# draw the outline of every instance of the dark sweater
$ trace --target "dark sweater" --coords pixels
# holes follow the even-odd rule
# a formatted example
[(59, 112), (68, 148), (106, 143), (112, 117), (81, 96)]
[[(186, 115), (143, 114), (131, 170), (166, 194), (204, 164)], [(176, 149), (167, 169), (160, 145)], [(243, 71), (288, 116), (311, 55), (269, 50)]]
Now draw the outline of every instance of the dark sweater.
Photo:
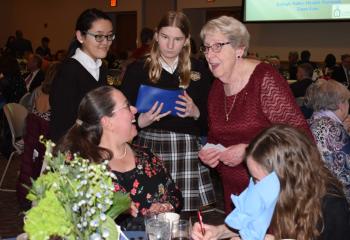
[[(211, 75), (209, 71), (202, 63), (195, 59), (191, 59), (192, 67), (190, 71), (200, 73), (200, 79), (196, 80), (191, 80), (189, 87), (186, 90), (200, 111), (200, 117), (197, 121), (190, 117), (184, 118), (169, 115), (161, 119), (161, 121), (152, 123), (148, 128), (158, 129), (195, 135), (205, 134), (207, 129), (207, 99), (211, 81)], [(128, 99), (132, 105), (135, 105), (137, 98), (139, 88), (141, 84), (149, 85), (164, 89), (179, 89), (179, 75), (177, 70), (172, 74), (164, 70), (163, 70), (159, 81), (155, 84), (150, 81), (148, 75), (148, 68), (144, 66), (145, 61), (142, 59), (130, 64), (127, 69), (120, 89)]]
[(70, 58), (63, 63), (52, 84), (50, 95), (50, 104), (52, 112), (50, 126), (50, 137), (55, 142), (60, 139), (75, 122), (77, 117), (77, 113), (80, 102), (87, 92), (103, 85), (107, 84), (106, 78), (107, 76), (107, 69), (103, 64), (100, 68), (100, 72), (99, 81), (97, 81), (76, 59)]
[(339, 197), (328, 195), (326, 195), (323, 200), (322, 209), (324, 226), (324, 230), (321, 233), (319, 240), (346, 240), (350, 239), (350, 216), (349, 207), (345, 197)]
[(307, 88), (313, 83), (312, 79), (303, 79), (303, 80), (295, 82), (296, 83), (290, 84), (290, 87), (295, 98), (296, 97), (304, 97), (306, 93)]

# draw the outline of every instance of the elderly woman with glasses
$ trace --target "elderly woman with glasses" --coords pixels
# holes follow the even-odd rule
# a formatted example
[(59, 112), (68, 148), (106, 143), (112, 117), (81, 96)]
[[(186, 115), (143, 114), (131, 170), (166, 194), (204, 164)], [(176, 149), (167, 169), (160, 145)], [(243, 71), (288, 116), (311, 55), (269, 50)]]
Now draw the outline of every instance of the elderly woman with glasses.
[(52, 86), (52, 90), (50, 94), (50, 103), (52, 111), (52, 115), (50, 125), (50, 133), (52, 140), (57, 141), (73, 125), (76, 118), (79, 103), (86, 93), (93, 89), (107, 84), (107, 67), (103, 65), (101, 59), (105, 58), (115, 36), (113, 32), (112, 20), (102, 11), (95, 9), (86, 9), (79, 17), (76, 23), (75, 32), (75, 38), (70, 47), (70, 51), (67, 58), (63, 63), (61, 68), (53, 82)]
[(104, 86), (88, 92), (81, 102), (78, 111), (78, 117), (75, 123), (59, 142), (55, 151), (76, 153), (77, 151), (83, 157), (97, 163), (108, 160), (110, 169), (117, 177), (113, 179), (116, 191), (128, 192), (132, 201), (131, 214), (134, 218), (125, 215), (123, 221), (119, 223), (128, 229), (138, 229), (138, 226), (142, 227), (144, 221), (142, 216), (149, 212), (158, 213), (162, 212), (175, 211), (179, 212), (182, 207), (182, 196), (180, 191), (165, 168), (162, 161), (157, 157), (148, 149), (134, 145), (128, 144), (137, 134), (135, 123), (135, 116), (137, 109), (129, 104), (124, 95), (118, 90), (110, 86)]
[(305, 130), (311, 136), (307, 123), (298, 107), (286, 81), (271, 65), (263, 63), (257, 60), (244, 58), (249, 46), (249, 34), (245, 26), (234, 18), (226, 16), (222, 16), (206, 23), (200, 32), (204, 44), (201, 49), (205, 56), (211, 71), (216, 78), (209, 93), (208, 104), (208, 119), (209, 125), (208, 142), (215, 144), (220, 144), (227, 148), (223, 151), (215, 148), (204, 148), (199, 153), (199, 157), (204, 163), (213, 168), (215, 167), (219, 173), (222, 181), (224, 192), (225, 210), (228, 214), (232, 209), (232, 204), (230, 198), (231, 194), (240, 194), (248, 185), (249, 176), (246, 166), (242, 163), (245, 150), (250, 141), (263, 130), (275, 123), (286, 123)]
[(349, 106), (350, 92), (344, 85), (334, 80), (329, 80), (319, 79), (308, 88), (306, 93), (307, 105), (315, 111), (309, 120), (310, 128), (316, 140), (318, 148), (322, 154), (323, 159), (326, 165), (331, 171), (343, 184), (348, 202), (350, 202), (350, 137), (348, 132), (349, 130), (350, 123), (348, 115), (349, 111)]

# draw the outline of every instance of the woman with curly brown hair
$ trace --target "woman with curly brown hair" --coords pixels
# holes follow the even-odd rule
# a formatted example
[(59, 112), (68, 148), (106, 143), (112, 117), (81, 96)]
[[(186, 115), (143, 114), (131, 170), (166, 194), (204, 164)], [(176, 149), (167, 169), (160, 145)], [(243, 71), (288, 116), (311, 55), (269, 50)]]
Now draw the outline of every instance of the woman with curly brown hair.
[[(280, 191), (270, 227), (275, 239), (285, 239), (285, 238), (302, 240), (317, 239), (350, 239), (349, 212), (347, 203), (340, 183), (330, 172), (325, 166), (316, 145), (305, 135), (295, 128), (285, 125), (277, 125), (265, 130), (252, 141), (246, 150), (246, 160), (249, 171), (253, 179), (258, 182), (271, 173), (275, 172), (280, 183)], [(199, 224), (196, 222), (192, 236), (195, 239), (218, 239), (224, 237), (235, 237), (239, 238), (239, 235), (230, 230), (226, 225), (221, 225), (216, 227), (204, 224), (205, 232), (204, 237), (201, 233)]]

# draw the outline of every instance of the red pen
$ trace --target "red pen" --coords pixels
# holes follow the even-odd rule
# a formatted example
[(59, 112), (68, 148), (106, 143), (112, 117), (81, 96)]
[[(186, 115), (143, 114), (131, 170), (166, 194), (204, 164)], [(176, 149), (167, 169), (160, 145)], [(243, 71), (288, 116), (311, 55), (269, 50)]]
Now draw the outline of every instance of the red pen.
[(201, 230), (203, 237), (205, 234), (205, 230), (203, 226), (202, 216), (200, 210), (197, 211), (198, 217), (199, 222), (200, 224)]

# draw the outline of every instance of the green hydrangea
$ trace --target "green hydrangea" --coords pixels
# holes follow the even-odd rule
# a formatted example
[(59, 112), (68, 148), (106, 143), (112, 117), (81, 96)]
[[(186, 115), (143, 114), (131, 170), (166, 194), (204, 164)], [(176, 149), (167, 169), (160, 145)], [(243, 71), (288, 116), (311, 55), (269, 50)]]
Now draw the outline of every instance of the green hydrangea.
[(27, 234), (31, 240), (45, 240), (54, 235), (63, 236), (68, 239), (74, 239), (73, 235), (73, 231), (74, 227), (70, 220), (70, 216), (66, 212), (57, 198), (53, 190), (49, 190), (45, 192), (45, 197), (41, 199), (38, 203), (36, 207), (30, 209), (26, 215), (24, 229)]

